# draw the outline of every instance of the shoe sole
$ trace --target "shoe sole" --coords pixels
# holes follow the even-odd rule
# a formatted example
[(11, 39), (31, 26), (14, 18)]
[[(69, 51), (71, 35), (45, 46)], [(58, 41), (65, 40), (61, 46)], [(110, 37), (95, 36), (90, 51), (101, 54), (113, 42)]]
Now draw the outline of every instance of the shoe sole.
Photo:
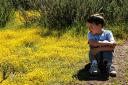
[(93, 76), (97, 76), (99, 74), (97, 73), (90, 73), (92, 77)]
[(98, 68), (98, 72), (89, 73), (93, 76), (95, 76), (99, 75), (100, 70)]
[(112, 77), (116, 77), (116, 74), (110, 74), (112, 73), (108, 74)]

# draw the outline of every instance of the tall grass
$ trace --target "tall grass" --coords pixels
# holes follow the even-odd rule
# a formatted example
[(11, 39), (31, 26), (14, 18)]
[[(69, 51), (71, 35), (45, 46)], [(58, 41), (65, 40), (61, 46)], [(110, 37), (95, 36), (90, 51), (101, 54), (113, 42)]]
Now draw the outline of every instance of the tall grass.
[(127, 36), (128, 30), (128, 26), (127, 28), (128, 25), (125, 23), (116, 23), (112, 24), (108, 24), (106, 25), (107, 29), (111, 30), (113, 33), (116, 39), (119, 40), (119, 39), (124, 40), (122, 39), (127, 40), (128, 38), (128, 34)]
[(0, 27), (4, 27), (9, 20), (11, 16), (9, 16), (13, 13), (12, 12), (13, 7), (11, 2), (9, 1), (11, 0), (0, 0)]
[(7, 20), (8, 21), (10, 13), (10, 10), (12, 9), (21, 10), (19, 11), (23, 12), (23, 16), (27, 16), (24, 12), (24, 11), (29, 10), (35, 10), (40, 12), (41, 16), (41, 18), (37, 20), (39, 21), (41, 25), (47, 26), (53, 28), (59, 28), (72, 25), (73, 24), (79, 22), (85, 22), (86, 18), (91, 14), (97, 13), (101, 13), (105, 15), (106, 21), (111, 23), (116, 22), (120, 23), (121, 22), (127, 22), (128, 17), (128, 9), (127, 11), (128, 5), (128, 1), (126, 0), (106, 0), (108, 1), (102, 0), (53, 0), (55, 1), (49, 0), (10, 0), (12, 1), (5, 0), (1, 0), (0, 6), (1, 18), (2, 25), (6, 24)]
[(113, 22), (117, 23), (118, 22), (123, 22), (127, 21), (127, 11), (128, 13), (127, 6), (127, 0), (107, 0), (109, 1), (101, 0), (69, 0), (53, 0), (55, 1), (47, 0), (43, 0), (41, 3), (41, 11), (43, 15), (41, 21), (44, 21), (43, 24), (48, 26), (51, 27), (61, 27), (71, 25), (78, 22), (85, 22), (86, 18), (91, 14), (97, 13), (101, 13), (105, 15), (106, 21), (113, 23)]

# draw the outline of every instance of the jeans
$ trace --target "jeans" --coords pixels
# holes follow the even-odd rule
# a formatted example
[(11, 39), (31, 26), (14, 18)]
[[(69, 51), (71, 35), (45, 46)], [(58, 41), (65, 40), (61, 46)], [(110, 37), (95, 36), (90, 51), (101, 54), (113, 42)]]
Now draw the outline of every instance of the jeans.
[(112, 63), (113, 56), (113, 52), (109, 51), (104, 51), (97, 53), (95, 57), (92, 55), (91, 51), (90, 49), (89, 56), (90, 62), (91, 62), (96, 59), (99, 64), (102, 60), (102, 62), (107, 61), (107, 62), (110, 66)]

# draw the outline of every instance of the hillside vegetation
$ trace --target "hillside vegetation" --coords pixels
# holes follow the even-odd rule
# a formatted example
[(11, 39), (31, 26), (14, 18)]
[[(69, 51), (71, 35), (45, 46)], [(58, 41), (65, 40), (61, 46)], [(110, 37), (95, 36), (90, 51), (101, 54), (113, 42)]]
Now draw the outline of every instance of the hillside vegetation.
[(54, 85), (55, 84), (65, 84), (72, 81), (76, 82), (75, 78), (73, 78), (73, 76), (77, 71), (78, 70), (88, 62), (87, 54), (88, 50), (87, 40), (85, 38), (79, 37), (71, 37), (70, 35), (66, 34), (58, 38), (58, 37), (49, 36), (45, 37), (41, 32), (45, 33), (45, 29), (44, 32), (39, 29), (35, 28), (30, 28), (28, 29), (23, 29), (13, 30), (15, 29), (9, 30), (4, 30), (0, 31), (0, 57), (1, 73), (0, 77), (1, 83), (3, 85), (14, 85), (12, 84), (21, 85), (35, 85), (50, 84)]
[(128, 0), (69, 0), (12, 0), (0, 0), (0, 84), (3, 85), (58, 85), (74, 83), (75, 84), (84, 84), (87, 82), (80, 81), (73, 76), (89, 62), (88, 57), (88, 49), (89, 51), (87, 37), (88, 29), (86, 26), (86, 20), (88, 16), (95, 13), (99, 13), (104, 16), (106, 20), (106, 24), (105, 29), (110, 29), (113, 33), (116, 40), (119, 44), (121, 44), (128, 39), (128, 27), (127, 23), (128, 15)]

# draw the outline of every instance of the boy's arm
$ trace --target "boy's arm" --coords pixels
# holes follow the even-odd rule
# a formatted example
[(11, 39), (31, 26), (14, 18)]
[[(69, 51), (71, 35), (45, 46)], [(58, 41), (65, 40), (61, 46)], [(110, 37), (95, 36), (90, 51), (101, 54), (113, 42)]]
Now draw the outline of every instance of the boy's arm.
[(99, 52), (104, 51), (113, 51), (115, 47), (113, 46), (114, 47), (108, 46), (104, 47), (100, 47), (91, 49), (94, 56)]
[(88, 41), (90, 46), (93, 47), (99, 47), (110, 46), (114, 47), (113, 46), (115, 47), (116, 45), (115, 41), (109, 41), (111, 42), (107, 41), (96, 41), (90, 40)]

